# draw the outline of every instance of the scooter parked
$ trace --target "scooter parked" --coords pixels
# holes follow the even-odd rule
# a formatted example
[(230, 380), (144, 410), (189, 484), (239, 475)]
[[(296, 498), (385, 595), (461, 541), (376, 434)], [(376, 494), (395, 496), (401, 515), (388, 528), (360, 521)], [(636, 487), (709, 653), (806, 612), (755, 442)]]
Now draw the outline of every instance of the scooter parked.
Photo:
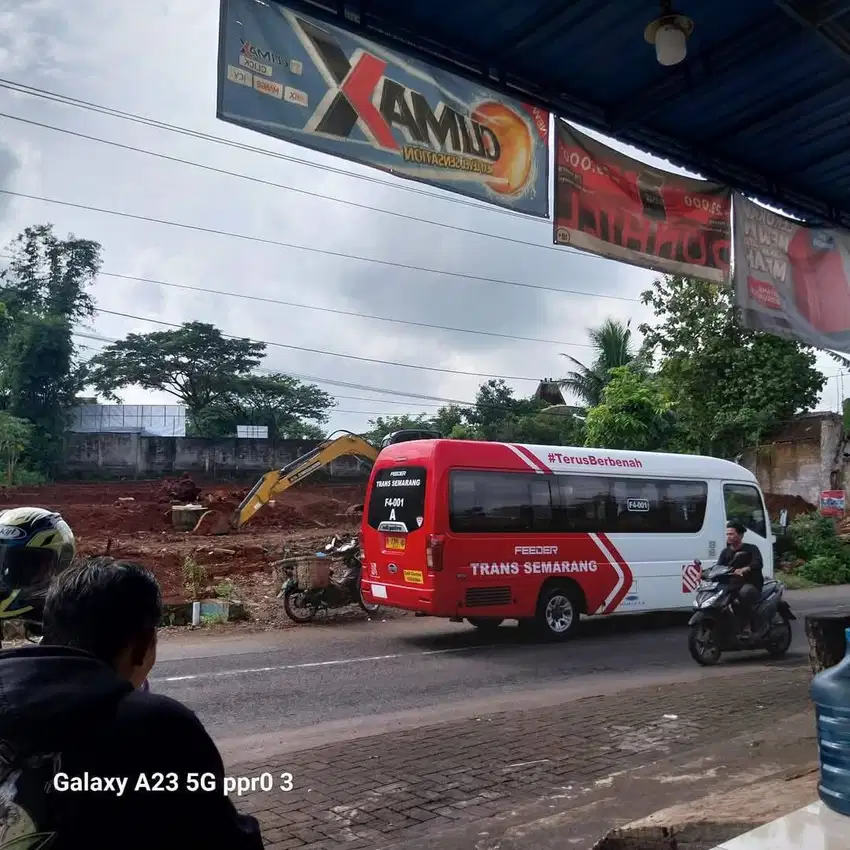
[(327, 577), (317, 581), (314, 576), (307, 578), (298, 575), (296, 570), (289, 569), (280, 593), (287, 616), (297, 623), (311, 622), (320, 609), (335, 609), (357, 603), (366, 613), (375, 614), (380, 606), (364, 602), (361, 589), (362, 555), (357, 537), (341, 543), (335, 536), (316, 557), (320, 562), (326, 558), (335, 560), (338, 565), (327, 570)]

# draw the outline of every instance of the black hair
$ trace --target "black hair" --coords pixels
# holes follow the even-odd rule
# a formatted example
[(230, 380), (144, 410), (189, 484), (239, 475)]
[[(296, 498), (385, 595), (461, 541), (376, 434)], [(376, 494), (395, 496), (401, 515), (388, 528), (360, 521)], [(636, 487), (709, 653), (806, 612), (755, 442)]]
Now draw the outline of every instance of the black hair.
[(122, 651), (132, 646), (149, 645), (162, 617), (162, 601), (160, 588), (154, 575), (139, 564), (106, 557), (95, 557), (75, 564), (59, 574), (48, 589), (44, 610), (44, 643), (73, 647), (89, 652), (108, 664), (113, 664)]
[(735, 521), (729, 521), (727, 524), (727, 529), (735, 530), (742, 538), (745, 534), (747, 529), (742, 523)]

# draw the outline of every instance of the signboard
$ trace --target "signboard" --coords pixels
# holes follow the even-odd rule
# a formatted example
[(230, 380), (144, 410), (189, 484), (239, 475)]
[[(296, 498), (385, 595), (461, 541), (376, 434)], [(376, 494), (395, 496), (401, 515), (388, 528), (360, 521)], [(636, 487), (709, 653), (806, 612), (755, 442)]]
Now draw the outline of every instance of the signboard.
[(554, 242), (672, 275), (690, 276), (721, 283), (729, 280), (731, 248), (730, 215), (731, 191), (720, 184), (679, 176), (642, 163), (616, 151), (558, 120), (556, 124), (556, 144)]
[(797, 340), (805, 344), (850, 354), (850, 232), (816, 228), (770, 211), (736, 193), (734, 197), (734, 286), (742, 323), (746, 327)]
[(820, 496), (820, 512), (823, 516), (830, 517), (844, 517), (845, 513), (846, 495), (844, 490), (828, 490), (822, 492)]
[(295, 12), (276, 3), (262, 4), (252, 0), (222, 0), (220, 29), (217, 116), (222, 120), (290, 142), (535, 216), (548, 217), (548, 159), (549, 113), (386, 49), (351, 32)]

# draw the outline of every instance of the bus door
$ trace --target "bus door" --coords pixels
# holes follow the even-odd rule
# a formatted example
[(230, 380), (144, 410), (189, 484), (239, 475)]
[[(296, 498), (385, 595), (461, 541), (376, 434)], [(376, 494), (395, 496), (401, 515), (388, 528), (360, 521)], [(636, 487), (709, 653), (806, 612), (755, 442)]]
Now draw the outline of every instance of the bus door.
[(763, 573), (766, 578), (774, 575), (773, 554), (773, 536), (761, 492), (755, 485), (741, 482), (723, 482), (723, 494), (727, 521), (740, 522), (746, 529), (744, 540), (757, 546), (761, 552), (763, 563)]
[(430, 587), (425, 548), (426, 544), (425, 521), (427, 472), (424, 466), (412, 465), (393, 465), (381, 468), (375, 473), (370, 494), (366, 520), (372, 532), (373, 542), (370, 546), (363, 566), (364, 580), (372, 584), (372, 594), (376, 602), (385, 599), (391, 604), (399, 592), (416, 592)]

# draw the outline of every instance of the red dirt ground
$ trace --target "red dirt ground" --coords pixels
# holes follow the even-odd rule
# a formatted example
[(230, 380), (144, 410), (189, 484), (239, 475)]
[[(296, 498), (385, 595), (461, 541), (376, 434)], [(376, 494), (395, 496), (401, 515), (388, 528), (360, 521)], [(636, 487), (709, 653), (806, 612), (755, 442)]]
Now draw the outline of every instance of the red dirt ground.
[[(109, 554), (139, 561), (155, 571), (167, 601), (184, 599), (183, 562), (188, 555), (205, 568), (211, 588), (224, 579), (232, 582), (240, 592), (240, 577), (244, 577), (245, 593), (254, 582), (249, 576), (272, 572), (272, 564), (281, 558), (286, 547), (295, 555), (308, 554), (333, 534), (356, 533), (357, 520), (345, 511), (363, 501), (363, 485), (294, 487), (258, 512), (240, 531), (217, 536), (177, 532), (172, 526), (168, 485), (160, 480), (87, 483), (60, 482), (43, 487), (0, 490), (0, 510), (20, 506), (37, 506), (59, 511), (73, 528), (81, 555)], [(249, 489), (220, 484), (199, 483), (203, 492), (199, 501), (227, 517), (238, 505)]]
[(801, 497), (797, 496), (786, 496), (777, 494), (765, 493), (764, 495), (768, 513), (771, 519), (778, 520), (780, 514), (783, 509), (788, 511), (789, 522), (799, 515), (809, 513), (816, 510), (816, 506), (809, 503)]

